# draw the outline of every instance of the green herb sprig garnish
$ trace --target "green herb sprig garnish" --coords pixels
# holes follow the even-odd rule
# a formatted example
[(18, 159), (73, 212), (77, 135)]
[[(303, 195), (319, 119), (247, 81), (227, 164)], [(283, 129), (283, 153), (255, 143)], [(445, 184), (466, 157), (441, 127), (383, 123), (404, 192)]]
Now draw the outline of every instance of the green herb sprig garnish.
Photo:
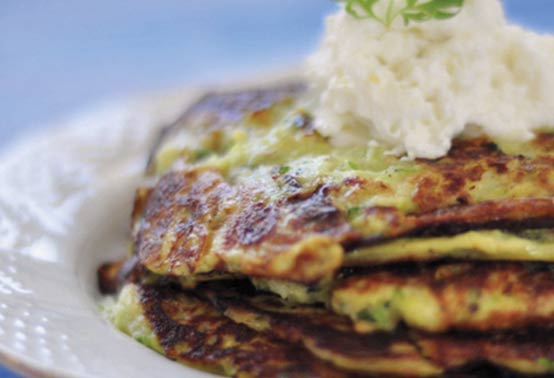
[(385, 14), (377, 14), (374, 7), (383, 0), (340, 0), (338, 1), (345, 4), (345, 10), (354, 17), (360, 19), (373, 19), (389, 27), (398, 17), (402, 17), (403, 21), (406, 26), (413, 22), (422, 22), (432, 20), (442, 20), (449, 19), (457, 15), (462, 9), (465, 0), (401, 0), (406, 4), (402, 7), (397, 7), (398, 0), (388, 0), (388, 4), (386, 8)]

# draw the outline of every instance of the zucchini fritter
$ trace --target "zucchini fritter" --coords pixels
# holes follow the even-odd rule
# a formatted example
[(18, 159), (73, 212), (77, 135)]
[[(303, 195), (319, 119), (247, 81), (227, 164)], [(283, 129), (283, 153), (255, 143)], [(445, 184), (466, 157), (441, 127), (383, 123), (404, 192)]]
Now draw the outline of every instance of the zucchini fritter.
[[(404, 161), (375, 147), (348, 149), (335, 146), (314, 131), (310, 114), (302, 105), (303, 86), (292, 84), (273, 89), (209, 95), (194, 106), (174, 125), (165, 132), (151, 158), (150, 171), (153, 185), (139, 188), (134, 215), (134, 249), (147, 269), (158, 274), (192, 277), (214, 273), (222, 273), (312, 283), (331, 277), (344, 263), (344, 252), (356, 251), (346, 256), (346, 264), (388, 259), (388, 253), (379, 248), (386, 242), (401, 237), (409, 237), (408, 242), (424, 240), (427, 250), (436, 244), (445, 246), (435, 254), (470, 255), (484, 255), (483, 248), (473, 251), (469, 242), (462, 242), (459, 248), (442, 243), (440, 238), (477, 230), (520, 230), (551, 227), (554, 223), (554, 153), (550, 148), (552, 135), (542, 135), (523, 149), (524, 154), (514, 154), (484, 139), (457, 140), (448, 156), (437, 160)], [(553, 242), (541, 243), (542, 253), (537, 256), (529, 250), (538, 243), (520, 235), (503, 253), (485, 255), (492, 260), (514, 255), (521, 260), (554, 261)], [(420, 257), (422, 253), (405, 248), (394, 255), (396, 259)]]
[(390, 333), (381, 332), (370, 335), (356, 334), (348, 318), (333, 313), (321, 307), (291, 305), (272, 295), (259, 295), (220, 288), (208, 292), (207, 296), (228, 317), (257, 331), (270, 333), (280, 339), (303, 346), (320, 359), (330, 362), (343, 369), (369, 374), (385, 374), (399, 376), (421, 376), (438, 375), (444, 370), (422, 356), (406, 332)]
[(301, 347), (275, 339), (268, 335), (253, 330), (241, 324), (236, 323), (222, 315), (207, 302), (192, 294), (167, 287), (139, 286), (130, 284), (124, 287), (116, 304), (107, 310), (113, 323), (123, 331), (147, 346), (172, 359), (193, 367), (214, 373), (243, 378), (344, 378), (357, 376), (342, 371), (314, 357)]
[[(268, 332), (280, 339), (303, 345), (315, 355), (344, 369), (373, 374), (394, 374), (405, 377), (436, 375), (445, 376), (457, 376), (456, 372), (486, 363), (506, 370), (502, 375), (508, 377), (517, 374), (541, 374), (554, 373), (554, 333), (550, 331), (523, 330), (519, 332), (451, 333), (432, 334), (417, 331), (397, 330), (393, 332), (378, 332), (364, 335), (356, 332), (351, 324), (342, 317), (329, 311), (311, 306), (292, 306), (272, 296), (249, 295), (219, 288), (207, 295), (225, 315), (256, 330)], [(501, 376), (498, 370), (492, 376), (479, 369), (474, 369), (470, 377)]]
[(370, 332), (376, 330), (394, 330), (401, 321), (411, 327), (430, 332), (443, 332), (451, 329), (488, 331), (497, 330), (519, 329), (534, 326), (549, 327), (554, 325), (554, 265), (493, 262), (485, 263), (460, 262), (429, 265), (419, 265), (389, 266), (347, 278), (338, 284), (332, 291), (331, 305), (335, 312), (349, 316), (355, 323), (358, 332)]

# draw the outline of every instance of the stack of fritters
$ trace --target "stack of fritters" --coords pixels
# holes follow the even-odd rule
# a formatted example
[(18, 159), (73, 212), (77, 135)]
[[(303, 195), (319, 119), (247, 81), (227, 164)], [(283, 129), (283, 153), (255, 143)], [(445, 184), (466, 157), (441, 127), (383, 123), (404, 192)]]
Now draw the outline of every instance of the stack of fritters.
[(240, 377), (351, 377), (373, 375), (417, 376), (495, 374), (546, 374), (554, 371), (554, 262), (554, 135), (541, 134), (534, 141), (499, 145), (483, 138), (456, 140), (448, 156), (440, 159), (408, 161), (391, 155), (377, 145), (360, 148), (334, 146), (315, 131), (309, 96), (301, 83), (267, 89), (208, 95), (191, 108), (173, 125), (164, 130), (150, 158), (145, 184), (137, 190), (132, 226), (133, 250), (127, 261), (104, 265), (99, 271), (101, 289), (108, 293), (120, 292), (117, 301), (104, 307), (107, 315), (122, 330), (169, 357), (203, 369)]

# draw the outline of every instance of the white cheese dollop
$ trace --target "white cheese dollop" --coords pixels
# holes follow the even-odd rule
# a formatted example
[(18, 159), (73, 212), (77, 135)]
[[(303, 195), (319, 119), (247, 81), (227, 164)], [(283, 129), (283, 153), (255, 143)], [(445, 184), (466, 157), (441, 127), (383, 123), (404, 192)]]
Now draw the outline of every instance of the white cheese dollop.
[(461, 13), (449, 20), (413, 23), (406, 27), (400, 18), (389, 28), (371, 19), (356, 19), (342, 9), (328, 17), (325, 34), (320, 49), (308, 60), (308, 74), (314, 88), (320, 96), (316, 111), (318, 131), (337, 145), (355, 145), (378, 142), (395, 154), (406, 155), (410, 158), (437, 158), (445, 155), (451, 146), (452, 139), (459, 136), (484, 134), (494, 139), (526, 141), (534, 137), (534, 131), (554, 128), (554, 36), (537, 34), (507, 23), (500, 0), (466, 0)]

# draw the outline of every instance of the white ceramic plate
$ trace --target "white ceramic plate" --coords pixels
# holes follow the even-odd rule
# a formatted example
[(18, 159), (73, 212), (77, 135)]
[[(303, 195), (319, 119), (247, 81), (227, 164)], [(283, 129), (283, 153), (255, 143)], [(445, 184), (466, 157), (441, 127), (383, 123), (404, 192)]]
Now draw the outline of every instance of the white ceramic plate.
[(131, 377), (135, 378), (164, 376), (195, 377), (212, 377), (170, 361), (115, 330), (101, 316), (97, 308), (96, 269), (100, 263), (124, 255), (128, 247), (128, 222), (135, 187), (139, 181), (151, 143), (160, 127), (174, 119), (196, 95), (190, 93), (167, 96), (147, 101), (133, 101), (113, 105), (77, 118), (44, 135), (28, 140), (3, 153), (0, 162), (0, 363), (20, 372), (36, 377)]

